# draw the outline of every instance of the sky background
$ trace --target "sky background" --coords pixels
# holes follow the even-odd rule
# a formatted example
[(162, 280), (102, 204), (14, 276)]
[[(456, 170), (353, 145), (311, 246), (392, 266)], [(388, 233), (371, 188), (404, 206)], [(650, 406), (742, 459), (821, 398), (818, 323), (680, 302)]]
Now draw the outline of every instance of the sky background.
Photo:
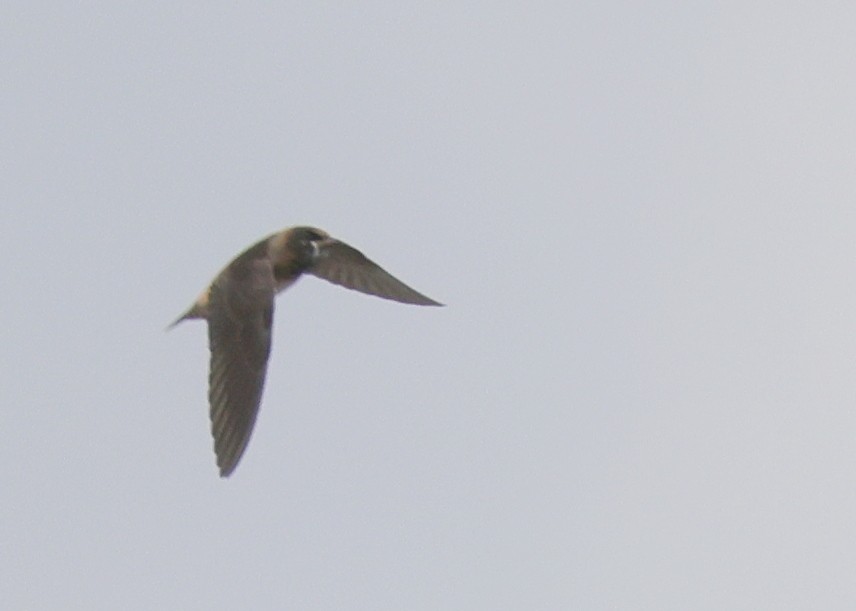
[[(856, 292), (853, 269), (856, 255), (856, 5), (844, 2), (696, 2), (40, 3), (5, 1), (0, 8), (0, 310), (0, 597), (9, 609), (780, 610), (856, 608)], [(267, 234), (294, 224), (313, 224), (352, 244), (419, 291), (449, 305), (443, 309), (404, 307), (307, 278), (278, 298), (268, 382), (255, 434), (233, 478), (217, 477), (207, 415), (207, 335), (199, 322), (163, 331), (236, 253)]]

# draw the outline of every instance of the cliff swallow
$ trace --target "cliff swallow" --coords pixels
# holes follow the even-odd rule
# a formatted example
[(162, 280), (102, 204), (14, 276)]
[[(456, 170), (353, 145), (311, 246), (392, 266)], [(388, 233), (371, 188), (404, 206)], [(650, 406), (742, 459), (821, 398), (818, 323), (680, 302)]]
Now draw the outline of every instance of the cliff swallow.
[(233, 472), (246, 448), (258, 413), (271, 345), (271, 333), (275, 295), (289, 287), (305, 272), (338, 285), (372, 295), (408, 304), (435, 306), (442, 305), (414, 290), (395, 278), (356, 249), (313, 227), (292, 227), (263, 239), (234, 258), (214, 279), (188, 310), (168, 328), (188, 319), (207, 319), (210, 352), (209, 395), (211, 428), (220, 476), (227, 477)]

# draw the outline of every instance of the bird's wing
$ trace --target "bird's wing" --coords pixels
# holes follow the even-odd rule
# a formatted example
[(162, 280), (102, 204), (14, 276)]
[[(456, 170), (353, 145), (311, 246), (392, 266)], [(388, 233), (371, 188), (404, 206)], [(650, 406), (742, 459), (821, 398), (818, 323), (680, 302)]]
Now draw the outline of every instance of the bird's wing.
[(230, 475), (240, 459), (248, 443), (259, 408), (271, 344), (271, 330), (275, 295), (273, 271), (268, 258), (256, 258), (238, 259), (228, 266), (213, 283), (210, 289), (208, 323), (210, 352), (209, 395), (211, 427), (218, 466), (222, 477)]
[(314, 261), (306, 271), (329, 282), (368, 294), (408, 304), (441, 306), (442, 305), (409, 287), (391, 275), (356, 249), (340, 241), (331, 238), (318, 243), (318, 252)]

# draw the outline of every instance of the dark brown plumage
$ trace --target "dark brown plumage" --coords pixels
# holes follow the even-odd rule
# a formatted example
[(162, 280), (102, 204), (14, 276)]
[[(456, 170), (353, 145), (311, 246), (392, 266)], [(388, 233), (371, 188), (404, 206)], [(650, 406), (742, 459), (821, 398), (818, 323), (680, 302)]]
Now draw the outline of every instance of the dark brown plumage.
[(271, 346), (271, 333), (275, 294), (291, 286), (304, 272), (353, 290), (408, 304), (437, 306), (441, 304), (421, 294), (395, 278), (354, 248), (331, 237), (321, 230), (309, 227), (293, 227), (267, 237), (241, 253), (222, 270), (186, 313), (174, 322), (171, 327), (184, 320), (198, 318), (207, 319), (210, 351), (209, 394), (211, 428), (220, 475), (224, 478), (233, 472), (245, 450), (254, 426), (260, 403)]

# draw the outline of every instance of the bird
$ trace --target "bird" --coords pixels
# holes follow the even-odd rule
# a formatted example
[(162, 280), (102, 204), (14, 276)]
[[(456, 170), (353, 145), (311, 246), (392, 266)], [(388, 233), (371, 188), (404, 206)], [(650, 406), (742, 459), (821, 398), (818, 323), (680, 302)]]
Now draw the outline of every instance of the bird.
[(355, 248), (314, 227), (294, 226), (270, 235), (250, 246), (225, 266), (188, 309), (170, 325), (169, 330), (185, 320), (202, 319), (207, 320), (210, 358), (208, 400), (211, 431), (219, 475), (224, 478), (231, 475), (245, 452), (253, 430), (261, 402), (271, 344), (275, 295), (291, 287), (303, 274), (310, 274), (346, 288), (401, 303), (425, 306), (444, 305), (416, 291), (394, 277)]

